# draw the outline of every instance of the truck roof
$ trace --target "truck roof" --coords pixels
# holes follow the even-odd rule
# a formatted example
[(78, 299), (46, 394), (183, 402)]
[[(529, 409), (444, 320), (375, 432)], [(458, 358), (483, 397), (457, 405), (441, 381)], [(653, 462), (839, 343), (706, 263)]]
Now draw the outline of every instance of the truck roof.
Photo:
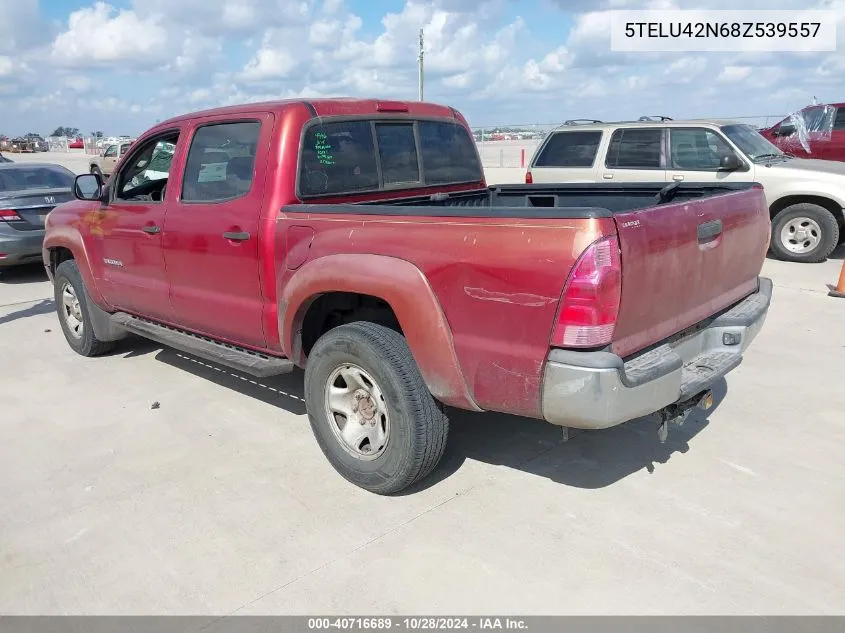
[(339, 97), (335, 98), (305, 99), (289, 99), (239, 104), (192, 112), (176, 116), (159, 123), (155, 127), (160, 128), (182, 121), (211, 116), (257, 112), (280, 112), (295, 104), (305, 105), (317, 116), (352, 115), (370, 115), (398, 113), (414, 116), (459, 118), (458, 112), (453, 108), (428, 102), (354, 98), (348, 97)]

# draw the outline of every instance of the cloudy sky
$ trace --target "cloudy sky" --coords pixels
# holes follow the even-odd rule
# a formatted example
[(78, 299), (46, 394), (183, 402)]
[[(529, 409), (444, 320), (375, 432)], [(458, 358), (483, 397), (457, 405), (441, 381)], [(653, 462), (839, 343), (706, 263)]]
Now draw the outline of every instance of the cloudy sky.
[(414, 99), (417, 93), (416, 54), (418, 28), (426, 28), (426, 99), (458, 107), (474, 125), (552, 123), (575, 117), (628, 118), (648, 113), (684, 117), (780, 114), (807, 104), (815, 96), (826, 102), (845, 101), (845, 37), (840, 23), (838, 53), (775, 54), (695, 53), (638, 54), (610, 52), (609, 9), (616, 8), (802, 8), (833, 8), (844, 22), (845, 0), (649, 0), (109, 0), (0, 0), (0, 133), (49, 132), (61, 124), (114, 134), (137, 134), (160, 118), (217, 105), (285, 97), (359, 95)]

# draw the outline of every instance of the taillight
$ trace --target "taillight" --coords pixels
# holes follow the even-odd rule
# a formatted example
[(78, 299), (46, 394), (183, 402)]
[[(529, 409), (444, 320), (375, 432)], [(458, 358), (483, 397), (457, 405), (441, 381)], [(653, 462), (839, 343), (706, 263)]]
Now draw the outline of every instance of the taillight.
[(18, 213), (14, 210), (0, 209), (0, 220), (8, 222), (22, 222), (23, 220)]
[(525, 178), (525, 183), (528, 184), (533, 184), (533, 177), (531, 172), (530, 171), (526, 171)]
[(578, 259), (564, 289), (551, 342), (552, 347), (600, 347), (608, 344), (612, 341), (621, 299), (621, 259), (616, 236), (601, 238), (589, 246)]

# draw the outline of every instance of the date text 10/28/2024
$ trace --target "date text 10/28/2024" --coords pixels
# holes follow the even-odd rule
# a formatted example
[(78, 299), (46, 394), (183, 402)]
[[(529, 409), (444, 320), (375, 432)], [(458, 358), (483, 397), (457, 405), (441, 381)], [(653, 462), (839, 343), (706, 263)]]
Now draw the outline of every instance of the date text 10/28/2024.
[(452, 630), (528, 630), (525, 621), (519, 618), (499, 617), (378, 617), (317, 617), (308, 619), (308, 629), (314, 631), (349, 630), (355, 631), (366, 630), (431, 630), (435, 631)]

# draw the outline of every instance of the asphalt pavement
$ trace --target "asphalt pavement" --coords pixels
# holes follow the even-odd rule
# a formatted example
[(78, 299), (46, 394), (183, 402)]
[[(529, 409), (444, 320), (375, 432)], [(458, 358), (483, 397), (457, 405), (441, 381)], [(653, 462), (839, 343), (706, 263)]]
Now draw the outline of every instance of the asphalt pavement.
[(836, 282), (845, 248), (832, 259), (816, 266), (767, 261), (764, 272), (775, 280), (775, 294), (767, 323), (740, 367), (716, 388), (717, 407), (708, 416), (697, 414), (659, 445), (653, 420), (637, 420), (607, 431), (579, 433), (564, 444), (558, 427), (510, 416), (451, 411), (452, 432), (445, 459), (433, 476), (404, 495), (385, 499), (357, 489), (334, 473), (312, 437), (304, 411), (301, 373), (260, 381), (139, 339), (126, 340), (109, 356), (89, 360), (73, 354), (63, 339), (45, 275), (37, 266), (0, 274), (0, 612), (8, 614), (366, 614), (845, 614), (845, 387), (845, 300), (828, 298), (826, 284)]

